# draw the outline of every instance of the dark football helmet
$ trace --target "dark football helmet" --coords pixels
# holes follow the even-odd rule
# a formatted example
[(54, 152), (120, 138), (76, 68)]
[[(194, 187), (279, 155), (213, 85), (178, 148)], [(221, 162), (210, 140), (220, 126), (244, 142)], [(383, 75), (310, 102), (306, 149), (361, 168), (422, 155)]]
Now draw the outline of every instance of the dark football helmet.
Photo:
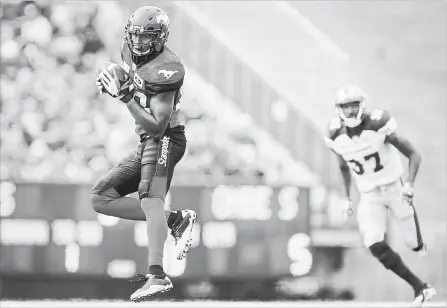
[(125, 39), (133, 55), (138, 56), (145, 56), (150, 54), (155, 51), (159, 51), (162, 49), (168, 38), (169, 32), (169, 18), (165, 12), (159, 8), (154, 6), (143, 6), (135, 11), (130, 17), (125, 28)]

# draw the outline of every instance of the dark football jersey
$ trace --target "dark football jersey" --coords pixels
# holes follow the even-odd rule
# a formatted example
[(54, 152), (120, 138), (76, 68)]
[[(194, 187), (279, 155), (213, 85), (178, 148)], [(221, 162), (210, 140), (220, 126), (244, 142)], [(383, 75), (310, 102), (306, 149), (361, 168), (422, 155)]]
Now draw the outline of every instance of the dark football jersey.
[[(386, 135), (388, 135), (394, 131), (393, 129), (388, 129), (387, 122), (388, 124), (390, 120), (395, 121), (393, 117), (385, 110), (376, 109), (369, 113), (365, 113), (362, 118), (362, 122), (359, 126), (351, 130), (357, 130), (356, 135), (360, 134), (364, 131), (372, 131), (376, 132), (385, 130)], [(349, 133), (347, 128), (344, 124), (339, 118), (334, 118), (331, 122), (328, 128), (327, 138), (334, 140), (340, 135), (345, 134), (352, 137)]]
[[(171, 91), (176, 91), (174, 106), (168, 127), (168, 129), (176, 127), (180, 125), (180, 113), (178, 106), (181, 99), (181, 89), (184, 80), (185, 70), (180, 58), (173, 53), (170, 49), (165, 46), (162, 52), (148, 57), (142, 64), (134, 63), (131, 53), (127, 44), (123, 43), (121, 50), (122, 66), (130, 76), (133, 81), (136, 90), (134, 98), (148, 112), (150, 112), (150, 103), (151, 97), (159, 93)], [(141, 136), (148, 135), (141, 124), (136, 121), (136, 133)]]

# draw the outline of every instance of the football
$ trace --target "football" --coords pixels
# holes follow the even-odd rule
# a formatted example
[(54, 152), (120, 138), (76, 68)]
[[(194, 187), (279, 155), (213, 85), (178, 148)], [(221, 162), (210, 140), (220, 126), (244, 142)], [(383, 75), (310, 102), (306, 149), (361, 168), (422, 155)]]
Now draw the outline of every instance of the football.
[[(112, 95), (116, 95), (117, 96), (130, 86), (132, 83), (130, 79), (130, 77), (127, 73), (122, 67), (117, 64), (113, 63), (110, 63), (108, 67), (106, 69), (112, 78), (112, 80), (103, 80), (110, 84), (109, 85), (108, 89), (116, 89), (116, 93), (115, 91), (110, 91)], [(112, 84), (113, 82), (115, 85), (114, 87)]]

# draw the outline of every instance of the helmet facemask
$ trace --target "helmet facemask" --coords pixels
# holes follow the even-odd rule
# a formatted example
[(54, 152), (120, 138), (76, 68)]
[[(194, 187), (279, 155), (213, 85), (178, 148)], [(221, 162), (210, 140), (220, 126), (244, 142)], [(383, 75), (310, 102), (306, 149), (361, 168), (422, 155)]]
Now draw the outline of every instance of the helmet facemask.
[(164, 44), (167, 40), (168, 32), (159, 30), (147, 30), (140, 26), (136, 26), (131, 24), (128, 24), (125, 29), (126, 36), (125, 39), (132, 53), (137, 56), (145, 56), (150, 54), (154, 51), (159, 51), (163, 48)]
[(338, 114), (342, 121), (344, 122), (346, 126), (351, 127), (356, 127), (361, 124), (364, 111), (365, 107), (365, 102), (363, 101), (354, 101), (350, 102), (346, 102), (341, 104), (337, 104), (337, 108)]
[(126, 34), (125, 39), (132, 53), (137, 56), (144, 56), (150, 54), (154, 49), (154, 44), (159, 34), (154, 31), (146, 31), (141, 27), (136, 27), (132, 25), (127, 25), (125, 31)]

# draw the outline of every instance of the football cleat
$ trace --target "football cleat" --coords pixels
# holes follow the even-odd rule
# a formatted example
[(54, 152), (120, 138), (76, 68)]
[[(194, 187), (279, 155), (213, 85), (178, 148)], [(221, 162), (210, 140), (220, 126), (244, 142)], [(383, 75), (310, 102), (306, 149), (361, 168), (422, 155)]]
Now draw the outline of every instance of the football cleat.
[(134, 302), (138, 303), (147, 300), (155, 294), (167, 292), (173, 288), (173, 285), (170, 279), (166, 276), (163, 278), (150, 274), (148, 274), (145, 276), (138, 274), (136, 279), (131, 282), (144, 282), (144, 284), (131, 295), (130, 299)]
[(197, 213), (192, 210), (181, 210), (179, 212), (181, 216), (171, 227), (171, 234), (174, 238), (175, 242), (175, 254), (177, 259), (181, 260), (186, 257), (192, 243), (192, 235), (193, 228), (197, 218)]
[(415, 298), (412, 304), (417, 305), (428, 302), (431, 298), (437, 294), (436, 290), (431, 286), (427, 284), (425, 284), (422, 290), (419, 291), (415, 296)]

